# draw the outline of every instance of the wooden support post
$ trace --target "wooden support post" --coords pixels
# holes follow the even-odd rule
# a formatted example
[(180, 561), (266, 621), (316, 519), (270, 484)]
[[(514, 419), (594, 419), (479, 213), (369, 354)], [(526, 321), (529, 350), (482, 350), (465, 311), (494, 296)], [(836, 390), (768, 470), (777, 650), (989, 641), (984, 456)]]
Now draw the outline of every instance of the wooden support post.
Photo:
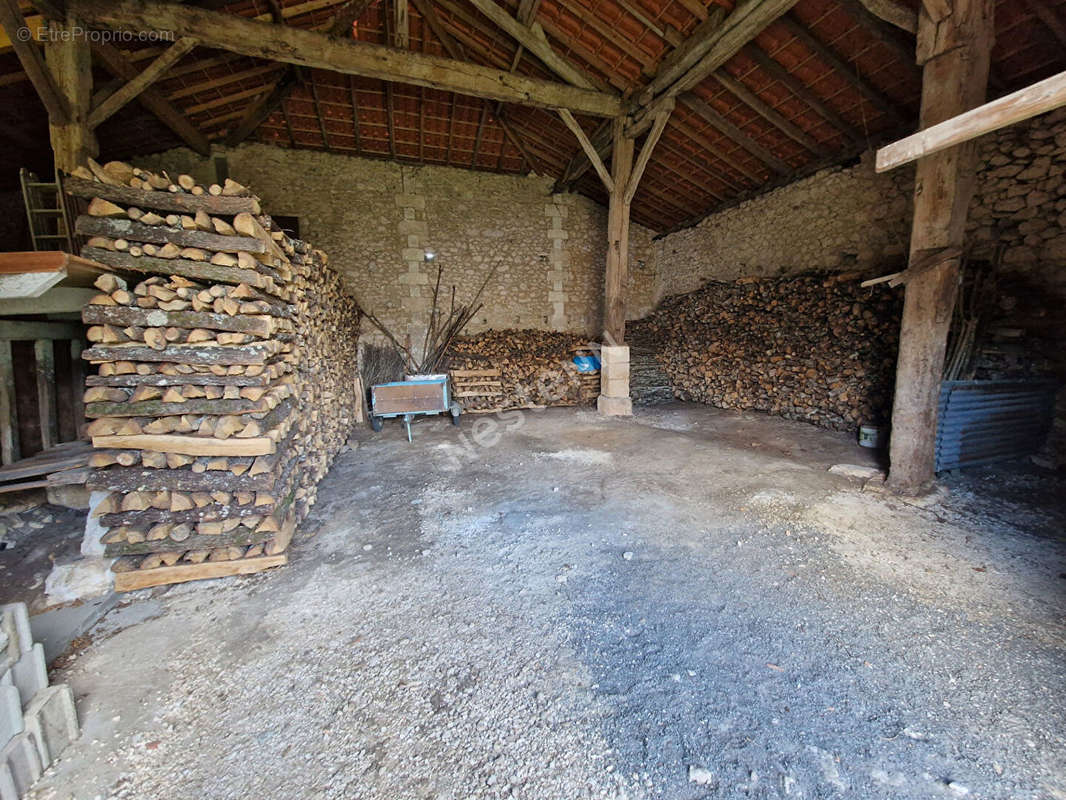
[(35, 365), (38, 405), (42, 449), (47, 449), (58, 443), (58, 436), (56, 410), (54, 353), (52, 339), (39, 339), (34, 342)]
[(81, 438), (86, 424), (85, 409), (83, 398), (85, 386), (85, 363), (81, 356), (84, 349), (84, 342), (79, 339), (71, 339), (70, 344), (71, 372), (72, 409), (75, 438)]
[(629, 206), (625, 201), (625, 194), (632, 170), (634, 151), (634, 139), (624, 134), (625, 117), (614, 119), (611, 173), (612, 188), (610, 193), (607, 231), (608, 241), (605, 278), (604, 341), (611, 346), (624, 344), (625, 314), (624, 298), (627, 270), (628, 252)]
[[(907, 284), (901, 329), (892, 422), (889, 487), (902, 494), (918, 494), (929, 488), (934, 480), (937, 412), (947, 338), (957, 293), (959, 259), (951, 258), (917, 274)], [(993, 37), (993, 0), (952, 0), (951, 14), (935, 21), (924, 4), (919, 14), (918, 52), (923, 68), (921, 128), (927, 128), (982, 104), (986, 94)], [(973, 195), (976, 160), (975, 143), (971, 141), (918, 160), (914, 190), (915, 206), (910, 247), (910, 264), (918, 262), (926, 253), (942, 248), (962, 248), (968, 205)]]
[(64, 21), (53, 23), (59, 30), (45, 44), (46, 62), (58, 91), (63, 95), (70, 110), (69, 119), (60, 123), (50, 122), (51, 143), (55, 156), (55, 166), (59, 171), (70, 173), (77, 167), (87, 165), (88, 159), (98, 154), (98, 144), (92, 128), (88, 123), (92, 100), (92, 63), (90, 47), (85, 25), (69, 14)]
[(0, 340), (0, 459), (5, 466), (18, 460), (21, 456), (15, 392), (15, 384), (12, 357), (11, 340)]

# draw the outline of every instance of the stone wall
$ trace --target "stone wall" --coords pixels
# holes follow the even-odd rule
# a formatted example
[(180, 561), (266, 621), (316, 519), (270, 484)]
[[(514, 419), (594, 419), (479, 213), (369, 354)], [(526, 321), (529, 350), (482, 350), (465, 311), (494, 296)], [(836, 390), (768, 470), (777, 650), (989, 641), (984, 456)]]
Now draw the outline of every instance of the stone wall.
[[(416, 343), (424, 331), (437, 267), (424, 261), (425, 250), (433, 250), (444, 269), (444, 289), (456, 284), (458, 301), (468, 301), (494, 265), (500, 265), (482, 298), (484, 306), (467, 331), (514, 328), (566, 331), (594, 335), (600, 330), (606, 242), (606, 209), (577, 194), (552, 195), (550, 178), (504, 175), (441, 167), (421, 167), (249, 143), (226, 153), (229, 176), (254, 189), (275, 215), (298, 216), (301, 236), (320, 244), (359, 300), (393, 330), (410, 334)], [(631, 318), (645, 315), (655, 305), (655, 252), (651, 231), (633, 225)], [(214, 163), (183, 148), (136, 160), (147, 168), (190, 173), (203, 182), (215, 182)]]
[[(911, 222), (914, 167), (908, 166), (882, 174), (875, 173), (872, 151), (854, 165), (828, 169), (710, 216), (693, 227), (660, 238), (658, 264), (661, 296), (689, 292), (710, 280), (731, 280), (739, 277), (796, 274), (812, 270), (893, 269), (901, 266), (906, 254)], [(1066, 263), (1066, 126), (1065, 108), (979, 139), (979, 167), (976, 194), (970, 210), (968, 235), (977, 256), (988, 254), (998, 239), (1008, 246), (1005, 261), (1014, 268), (1042, 273), (1054, 281)]]

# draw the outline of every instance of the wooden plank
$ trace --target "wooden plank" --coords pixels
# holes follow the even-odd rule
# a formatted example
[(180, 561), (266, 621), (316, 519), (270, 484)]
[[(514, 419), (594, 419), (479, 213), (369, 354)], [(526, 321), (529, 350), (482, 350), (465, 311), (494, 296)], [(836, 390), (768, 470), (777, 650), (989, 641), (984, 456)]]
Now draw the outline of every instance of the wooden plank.
[[(68, 194), (88, 199), (99, 197), (121, 205), (161, 211), (175, 212), (193, 215), (200, 210), (213, 215), (234, 216), (241, 213), (261, 214), (259, 200), (254, 197), (199, 195), (161, 191), (146, 191), (129, 187), (115, 186), (68, 176), (63, 182), (63, 188)], [(3, 254), (0, 254), (0, 269), (3, 264)]]
[(25, 71), (47, 110), (51, 125), (62, 124), (70, 120), (71, 110), (66, 98), (60, 91), (36, 42), (30, 41), (19, 35), (22, 29), (30, 29), (15, 0), (0, 0), (0, 26), (6, 31), (9, 41)]
[(223, 235), (206, 231), (190, 230), (162, 225), (147, 225), (128, 219), (99, 217), (80, 215), (75, 222), (76, 233), (86, 236), (102, 236), (115, 239), (122, 238), (131, 241), (161, 244), (173, 243), (182, 247), (194, 247), (210, 251), (236, 253), (242, 251), (255, 254), (268, 252), (268, 246), (258, 239), (244, 236)]
[(614, 182), (597, 151), (588, 137), (569, 110), (561, 108), (557, 110), (559, 115), (567, 126), (579, 141), (580, 145), (609, 193), (614, 191)]
[(10, 482), (43, 475), (86, 465), (90, 449), (87, 442), (85, 448), (71, 455), (60, 453), (53, 455), (48, 451), (6, 466), (0, 469), (0, 482)]
[(0, 274), (10, 274), (52, 272), (65, 274), (72, 268), (78, 268), (98, 274), (105, 272), (106, 268), (102, 265), (89, 259), (61, 251), (32, 251), (28, 252), (0, 252)]
[[(154, 469), (112, 467), (105, 469), (95, 469), (86, 482), (90, 488), (111, 491), (125, 492), (142, 490), (211, 491), (219, 488), (219, 473), (211, 471), (196, 473), (186, 469)], [(255, 475), (227, 475), (225, 482), (226, 491), (273, 491), (277, 482), (277, 475), (272, 472)]]
[(176, 4), (122, 0), (79, 0), (74, 4), (80, 18), (94, 24), (136, 30), (171, 31), (178, 35), (195, 37), (208, 47), (345, 74), (354, 74), (503, 101), (550, 108), (562, 107), (597, 116), (617, 116), (622, 110), (621, 100), (606, 93), (528, 77), (465, 62), (332, 37), (324, 34)]
[(11, 342), (0, 339), (0, 459), (5, 466), (11, 464), (21, 458), (17, 413)]
[(252, 574), (288, 563), (288, 554), (281, 554), (216, 562), (205, 562), (198, 564), (187, 564), (143, 570), (115, 573), (115, 592), (127, 592), (150, 587), (207, 579)]
[(268, 410), (262, 401), (252, 401), (241, 397), (231, 399), (191, 399), (184, 402), (166, 402), (159, 400), (132, 402), (91, 402), (86, 404), (86, 416), (90, 418), (111, 417), (152, 417), (189, 414), (196, 415), (237, 415), (264, 412)]
[(499, 369), (462, 369), (450, 370), (450, 375), (455, 378), (474, 377), (486, 377), (499, 376), (501, 373)]
[(133, 79), (108, 96), (96, 107), (90, 113), (87, 123), (90, 128), (95, 128), (132, 100), (154, 82), (196, 46), (196, 40), (189, 37), (179, 39), (169, 47)]
[(164, 311), (160, 309), (145, 309), (128, 306), (108, 306), (92, 304), (83, 307), (82, 320), (85, 324), (149, 327), (174, 327), (184, 329), (205, 329), (219, 331), (238, 332), (267, 337), (275, 332), (274, 317), (262, 315), (230, 315), (221, 313), (184, 311)]
[(159, 350), (146, 346), (114, 346), (96, 345), (82, 352), (83, 359), (96, 362), (132, 360), (137, 361), (166, 362), (206, 365), (218, 364), (227, 365), (236, 365), (263, 364), (276, 353), (274, 341), (242, 345), (228, 346), (172, 345)]
[(63, 286), (55, 286), (38, 297), (32, 298), (0, 298), (0, 316), (7, 316), (31, 314), (46, 314), (79, 313), (92, 297), (99, 294), (98, 290)]
[(37, 388), (38, 410), (43, 450), (55, 445), (58, 441), (56, 410), (54, 348), (52, 339), (39, 339), (34, 342), (35, 366)]
[(1028, 87), (953, 117), (879, 149), (876, 156), (876, 172), (884, 172), (924, 157), (972, 140), (980, 136), (1066, 105), (1066, 72), (1062, 72)]
[(92, 443), (95, 448), (131, 449), (196, 456), (254, 456), (267, 455), (275, 452), (275, 442), (268, 437), (219, 439), (204, 437), (176, 435), (160, 435), (141, 434), (137, 435), (121, 435), (93, 436)]
[(268, 277), (255, 270), (233, 267), (213, 265), (206, 261), (202, 262), (185, 259), (169, 259), (146, 256), (132, 256), (128, 252), (112, 251), (101, 248), (87, 247), (82, 251), (102, 261), (115, 269), (168, 276), (176, 275), (196, 280), (234, 285), (242, 283), (272, 294), (277, 294), (277, 290), (272, 287)]
[(132, 387), (144, 385), (157, 386), (182, 386), (186, 385), (217, 386), (264, 386), (269, 384), (272, 378), (266, 373), (256, 376), (237, 375), (231, 376), (218, 376), (208, 373), (196, 373), (175, 375), (153, 374), (142, 375), (138, 374), (108, 376), (90, 375), (85, 378), (86, 386), (103, 386)]
[(81, 339), (84, 334), (84, 327), (78, 323), (70, 322), (48, 322), (26, 321), (0, 320), (0, 340), (58, 340)]

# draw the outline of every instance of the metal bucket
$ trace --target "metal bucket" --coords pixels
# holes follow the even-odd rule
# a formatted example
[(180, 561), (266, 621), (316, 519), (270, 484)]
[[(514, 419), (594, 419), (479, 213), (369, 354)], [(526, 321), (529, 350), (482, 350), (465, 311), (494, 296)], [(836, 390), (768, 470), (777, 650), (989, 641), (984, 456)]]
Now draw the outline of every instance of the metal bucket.
[(887, 428), (875, 425), (863, 425), (859, 426), (858, 442), (860, 446), (873, 449), (881, 449), (885, 447), (887, 443), (888, 435)]

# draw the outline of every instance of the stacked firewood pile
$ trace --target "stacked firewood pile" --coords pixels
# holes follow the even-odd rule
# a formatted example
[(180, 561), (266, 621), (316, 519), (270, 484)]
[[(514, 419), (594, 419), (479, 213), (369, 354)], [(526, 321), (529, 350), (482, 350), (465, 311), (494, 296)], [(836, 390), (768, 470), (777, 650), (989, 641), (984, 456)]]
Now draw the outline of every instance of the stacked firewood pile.
[[(448, 369), (457, 377), (455, 382), (464, 388), (460, 401), (465, 412), (587, 404), (594, 403), (599, 391), (599, 373), (580, 373), (573, 361), (575, 355), (589, 353), (587, 337), (574, 334), (534, 330), (489, 331), (455, 340), (448, 352)], [(478, 385), (483, 385), (486, 394), (474, 395)]]
[(892, 398), (902, 292), (881, 286), (860, 289), (858, 277), (803, 276), (783, 278), (744, 279), (734, 282), (712, 282), (698, 291), (665, 299), (654, 314), (629, 326), (635, 337), (652, 344), (678, 398), (734, 409), (751, 409), (848, 431), (862, 423), (888, 420)]
[[(92, 347), (82, 355), (99, 368), (87, 381), (85, 400), (93, 446), (89, 487), (110, 492), (94, 511), (104, 528), (106, 554), (125, 557), (115, 564), (120, 589), (261, 569), (281, 562), (294, 529), (315, 501), (316, 486), (355, 425), (359, 398), (356, 390), (359, 311), (320, 252), (284, 234), (260, 209), (258, 199), (234, 181), (204, 188), (183, 174), (175, 181), (114, 162), (66, 181), (67, 191), (90, 200), (87, 213), (76, 220), (76, 231), (89, 239), (81, 255), (116, 269), (97, 280), (98, 295), (83, 309)], [(124, 573), (158, 570), (163, 574), (130, 578)]]

